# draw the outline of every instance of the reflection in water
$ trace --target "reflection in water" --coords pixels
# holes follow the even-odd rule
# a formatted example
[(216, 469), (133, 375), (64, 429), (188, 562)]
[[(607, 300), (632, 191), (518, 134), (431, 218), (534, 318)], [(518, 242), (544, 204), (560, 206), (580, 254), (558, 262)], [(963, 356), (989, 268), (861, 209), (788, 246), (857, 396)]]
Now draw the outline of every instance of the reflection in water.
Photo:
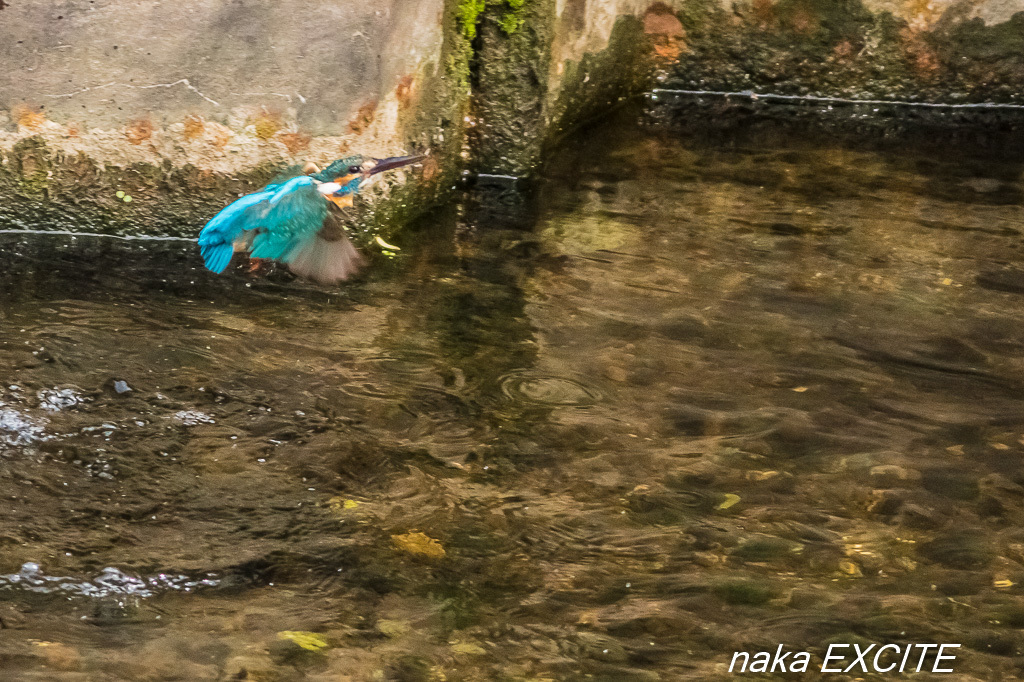
[(1006, 160), (881, 150), (758, 134), (675, 137), (618, 123), (582, 137), (554, 161), (524, 224), (471, 202), (435, 216), (407, 239), (400, 259), (347, 288), (310, 287), (281, 272), (264, 279), (209, 276), (194, 251), (177, 244), (4, 235), (0, 279), (0, 472), (5, 492), (0, 520), (0, 623), (20, 636), (0, 638), (5, 673), (19, 679), (178, 679), (609, 680), (704, 679), (723, 674), (733, 650), (822, 650), (830, 642), (961, 642), (956, 671), (982, 678), (1017, 676), (1024, 616), (1024, 344), (1021, 165)]

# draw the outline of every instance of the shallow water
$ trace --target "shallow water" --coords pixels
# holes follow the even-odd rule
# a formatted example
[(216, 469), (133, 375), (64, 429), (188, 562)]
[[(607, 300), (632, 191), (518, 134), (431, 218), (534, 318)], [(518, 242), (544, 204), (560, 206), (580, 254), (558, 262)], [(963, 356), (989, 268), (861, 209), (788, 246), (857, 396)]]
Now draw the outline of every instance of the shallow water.
[(724, 679), (732, 652), (787, 648), (822, 653), (829, 642), (961, 642), (955, 669), (965, 679), (1014, 678), (1020, 673), (1024, 619), (1024, 214), (1022, 166), (956, 149), (944, 154), (864, 148), (766, 133), (699, 137), (611, 124), (580, 136), (557, 160), (529, 207), (488, 195), (441, 211), (404, 239), (400, 256), (344, 289), (309, 286), (286, 276), (209, 275), (189, 245), (60, 237), (2, 237), (0, 285), (0, 478), (0, 671), (11, 680), (629, 680)]

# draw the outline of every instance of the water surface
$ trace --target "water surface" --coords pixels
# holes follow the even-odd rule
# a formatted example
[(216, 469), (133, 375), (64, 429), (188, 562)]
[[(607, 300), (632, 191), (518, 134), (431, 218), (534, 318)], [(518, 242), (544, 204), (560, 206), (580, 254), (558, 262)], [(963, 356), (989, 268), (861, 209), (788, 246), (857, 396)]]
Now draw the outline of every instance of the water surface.
[(583, 134), (554, 159), (529, 211), (490, 194), (440, 211), (402, 241), (401, 254), (343, 289), (309, 286), (285, 275), (208, 274), (191, 245), (63, 237), (3, 237), (0, 243), (0, 479), (0, 662), (5, 680), (634, 680), (725, 679), (731, 652), (788, 648), (822, 653), (829, 642), (962, 642), (955, 670), (969, 680), (1018, 676), (1024, 623), (1024, 185), (1021, 164), (969, 152), (866, 147), (774, 134), (683, 135), (618, 123)]

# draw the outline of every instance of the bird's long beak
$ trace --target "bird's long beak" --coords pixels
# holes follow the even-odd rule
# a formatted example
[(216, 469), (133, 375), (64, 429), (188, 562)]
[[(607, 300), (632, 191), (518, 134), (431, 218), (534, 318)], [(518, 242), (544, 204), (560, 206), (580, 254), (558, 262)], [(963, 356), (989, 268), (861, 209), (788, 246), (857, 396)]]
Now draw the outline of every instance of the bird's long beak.
[(366, 173), (367, 176), (374, 175), (383, 172), (392, 170), (416, 163), (426, 158), (425, 154), (420, 155), (416, 155), (396, 157), (392, 157), (376, 160), (376, 164)]

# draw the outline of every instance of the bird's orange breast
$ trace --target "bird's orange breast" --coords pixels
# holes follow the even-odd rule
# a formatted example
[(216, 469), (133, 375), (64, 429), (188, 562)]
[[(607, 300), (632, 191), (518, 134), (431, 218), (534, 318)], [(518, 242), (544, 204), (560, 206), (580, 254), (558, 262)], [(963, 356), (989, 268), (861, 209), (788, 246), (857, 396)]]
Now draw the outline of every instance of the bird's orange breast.
[(349, 208), (353, 206), (354, 202), (352, 194), (340, 196), (329, 195), (326, 198), (340, 208)]

